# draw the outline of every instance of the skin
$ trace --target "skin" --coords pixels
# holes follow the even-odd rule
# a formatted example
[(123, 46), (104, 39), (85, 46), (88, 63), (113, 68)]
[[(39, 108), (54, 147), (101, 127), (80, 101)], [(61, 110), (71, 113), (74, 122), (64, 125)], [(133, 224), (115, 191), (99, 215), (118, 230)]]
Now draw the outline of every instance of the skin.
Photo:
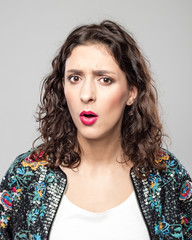
[[(123, 114), (126, 105), (132, 104), (137, 95), (137, 88), (128, 86), (125, 74), (119, 67), (109, 50), (106, 46), (99, 44), (88, 44), (75, 47), (66, 62), (64, 81), (63, 85), (65, 95), (70, 113), (77, 129), (77, 138), (83, 151), (81, 157), (81, 163), (78, 169), (73, 170), (62, 167), (63, 171), (67, 174), (68, 180), (68, 186), (66, 194), (69, 200), (80, 207), (93, 212), (101, 212), (114, 207), (118, 205), (127, 199), (133, 190), (129, 176), (129, 172), (132, 165), (131, 161), (126, 164), (118, 162), (123, 161), (123, 152), (121, 146), (121, 126)], [(81, 121), (79, 116), (82, 111), (92, 111), (98, 115), (97, 121), (91, 126), (84, 125)]]

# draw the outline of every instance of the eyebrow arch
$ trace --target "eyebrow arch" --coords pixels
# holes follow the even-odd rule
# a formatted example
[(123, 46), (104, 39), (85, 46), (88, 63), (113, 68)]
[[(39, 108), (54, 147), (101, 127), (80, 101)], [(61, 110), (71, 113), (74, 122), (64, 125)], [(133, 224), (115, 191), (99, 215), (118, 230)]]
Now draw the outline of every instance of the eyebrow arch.
[[(93, 70), (92, 73), (97, 76), (101, 76), (107, 74), (111, 74), (115, 75), (115, 72), (110, 71), (106, 70)], [(79, 75), (82, 75), (83, 73), (83, 71), (75, 69), (71, 69), (67, 71), (67, 73), (71, 73)]]
[(71, 73), (75, 74), (80, 75), (83, 73), (81, 70), (71, 69), (67, 71), (67, 73)]
[(106, 70), (95, 70), (94, 69), (93, 74), (97, 76), (101, 76), (107, 74), (111, 74), (115, 75), (115, 72), (110, 71)]

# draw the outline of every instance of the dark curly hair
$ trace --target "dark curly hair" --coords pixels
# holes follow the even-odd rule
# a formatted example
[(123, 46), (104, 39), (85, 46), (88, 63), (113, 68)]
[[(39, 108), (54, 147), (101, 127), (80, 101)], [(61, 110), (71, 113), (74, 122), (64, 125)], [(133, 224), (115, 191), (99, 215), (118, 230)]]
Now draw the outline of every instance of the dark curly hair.
[(79, 45), (84, 45), (89, 43), (94, 44), (103, 44), (108, 47), (119, 66), (126, 75), (128, 86), (134, 86), (138, 89), (138, 94), (134, 102), (131, 106), (126, 106), (122, 122), (121, 132), (122, 140), (121, 144), (125, 156), (133, 162), (133, 168), (136, 174), (140, 178), (144, 178), (148, 175), (151, 168), (154, 167), (160, 170), (165, 169), (165, 164), (159, 164), (156, 160), (162, 144), (162, 140), (164, 135), (162, 129), (162, 125), (159, 118), (158, 109), (157, 93), (155, 88), (145, 59), (142, 55), (134, 39), (119, 25), (106, 19), (99, 24), (93, 24), (81, 26), (70, 33), (65, 42), (52, 62), (52, 71), (45, 79), (42, 86), (41, 95), (41, 104), (39, 105), (37, 121), (39, 122), (40, 137), (44, 143), (31, 153), (33, 154), (43, 150), (45, 155), (49, 155), (49, 159), (48, 163), (51, 168), (55, 168), (61, 165), (72, 168), (79, 165), (81, 160), (81, 149), (77, 139), (77, 131), (72, 119), (67, 105), (62, 82), (65, 71), (65, 63), (74, 48)]

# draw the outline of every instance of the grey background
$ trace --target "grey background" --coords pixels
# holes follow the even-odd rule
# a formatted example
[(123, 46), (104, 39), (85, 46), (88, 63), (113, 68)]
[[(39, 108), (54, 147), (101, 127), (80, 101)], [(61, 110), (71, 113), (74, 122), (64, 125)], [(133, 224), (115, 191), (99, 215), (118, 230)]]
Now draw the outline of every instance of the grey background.
[(0, 177), (2, 177), (15, 157), (31, 148), (32, 141), (37, 137), (37, 125), (33, 117), (39, 100), (40, 84), (45, 75), (50, 71), (52, 60), (68, 33), (77, 25), (95, 22), (105, 19), (115, 20), (124, 26), (132, 33), (151, 64), (151, 71), (159, 93), (159, 98), (161, 105), (160, 113), (166, 131), (173, 141), (168, 147), (179, 159), (192, 175), (191, 142), (192, 126), (192, 85), (191, 76), (192, 54), (192, 0), (186, 0), (115, 0), (98, 0), (92, 1), (84, 0), (78, 1), (50, 0), (35, 0), (31, 1), (23, 0), (11, 0), (4, 1), (0, 0), (0, 78), (1, 83), (0, 88)]

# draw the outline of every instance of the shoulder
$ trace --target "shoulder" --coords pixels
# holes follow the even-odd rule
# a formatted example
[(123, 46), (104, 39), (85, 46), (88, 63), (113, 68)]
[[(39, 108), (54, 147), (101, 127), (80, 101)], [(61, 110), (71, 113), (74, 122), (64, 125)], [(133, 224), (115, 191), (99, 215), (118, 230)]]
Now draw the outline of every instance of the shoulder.
[(47, 159), (43, 159), (43, 152), (37, 155), (37, 154), (33, 156), (33, 160), (31, 157), (31, 154), (33, 150), (34, 149), (30, 149), (30, 150), (24, 153), (19, 155), (13, 162), (9, 168), (7, 172), (3, 178), (0, 186), (0, 190), (5, 187), (11, 190), (11, 192), (29, 190), (29, 187), (38, 182), (46, 181), (50, 182), (57, 177), (54, 171), (47, 167)]
[[(12, 202), (20, 202), (21, 196), (31, 196), (36, 194), (39, 200), (43, 196), (47, 188), (54, 184), (59, 185), (60, 181), (63, 176), (59, 170), (54, 171), (47, 167), (47, 160), (43, 158), (43, 154), (39, 154), (32, 158), (31, 159), (31, 154), (33, 150), (29, 150), (29, 151), (18, 156), (11, 165), (2, 180), (0, 186), (0, 208), (1, 204), (5, 209), (10, 209), (11, 211), (12, 206)], [(10, 199), (9, 201), (5, 199)]]
[(42, 206), (42, 212), (39, 216), (44, 216), (44, 210), (45, 202), (49, 203), (47, 196), (50, 198), (50, 196), (57, 196), (56, 194), (61, 192), (61, 188), (64, 189), (66, 180), (58, 169), (54, 171), (47, 167), (47, 159), (44, 158), (42, 153), (33, 156), (33, 160), (31, 157), (32, 149), (18, 156), (11, 165), (7, 172), (4, 176), (0, 185), (0, 237), (7, 235), (7, 229), (10, 223), (12, 225), (11, 219), (17, 219), (19, 213), (22, 213), (26, 216), (28, 216), (27, 224), (31, 225), (31, 222), (36, 221), (36, 218), (39, 213), (38, 206)]
[(163, 173), (162, 174), (175, 176), (176, 177), (182, 177), (182, 178), (188, 175), (189, 177), (189, 174), (181, 162), (174, 154), (167, 150), (163, 148), (162, 147), (158, 154), (158, 156), (156, 160), (158, 163), (162, 162), (166, 163), (166, 170), (161, 172)]
[(163, 162), (166, 163), (166, 169), (161, 171), (154, 168), (151, 171), (148, 177), (148, 182), (151, 190), (159, 192), (161, 189), (162, 194), (164, 192), (171, 193), (173, 196), (175, 193), (177, 199), (182, 200), (183, 202), (187, 200), (187, 201), (192, 200), (192, 180), (189, 174), (180, 161), (176, 158), (174, 154), (165, 149), (161, 149), (156, 160), (159, 163)]
[(30, 176), (38, 174), (39, 171), (42, 166), (46, 166), (47, 164), (47, 160), (45, 159), (43, 159), (43, 153), (42, 151), (39, 155), (35, 154), (32, 160), (31, 155), (33, 149), (30, 149), (30, 150), (17, 156), (16, 158), (11, 165), (8, 170), (7, 173), (9, 175), (19, 176), (26, 175)]
[[(166, 165), (166, 169), (161, 171), (154, 168), (151, 171), (148, 177), (148, 181), (152, 190), (154, 187), (158, 187), (160, 186), (164, 188), (169, 188), (175, 191), (179, 194), (186, 186), (186, 184), (188, 184), (191, 190), (192, 190), (192, 182), (191, 178), (189, 174), (182, 164), (174, 154), (167, 150), (162, 148), (159, 152), (157, 157), (155, 161), (160, 164), (162, 163)], [(192, 191), (191, 192), (190, 190), (191, 194), (192, 194)]]
[(186, 189), (189, 193), (185, 196), (188, 198), (192, 196), (192, 180), (188, 172), (180, 161), (174, 154), (167, 150), (162, 148), (159, 152), (158, 156), (156, 160), (159, 163), (164, 162), (166, 165), (166, 170), (160, 171), (156, 170), (156, 169), (152, 171), (152, 172), (149, 176), (149, 181), (150, 181), (154, 182), (154, 178), (163, 183), (163, 186), (171, 186), (171, 187), (179, 192), (183, 192), (185, 194)]

